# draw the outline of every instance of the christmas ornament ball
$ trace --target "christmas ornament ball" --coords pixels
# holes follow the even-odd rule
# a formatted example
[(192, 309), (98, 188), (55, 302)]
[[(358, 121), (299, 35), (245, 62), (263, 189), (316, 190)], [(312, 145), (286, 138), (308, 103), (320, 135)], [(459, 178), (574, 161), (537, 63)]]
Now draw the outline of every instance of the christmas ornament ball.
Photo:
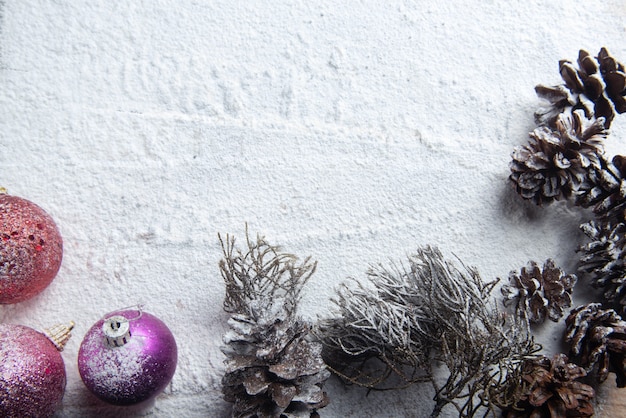
[(139, 309), (130, 309), (110, 313), (93, 325), (82, 340), (78, 356), (78, 365), (80, 376), (89, 390), (103, 401), (117, 405), (133, 405), (153, 398), (163, 391), (173, 377), (177, 363), (177, 346), (173, 335), (169, 329), (160, 319)]
[(0, 324), (0, 417), (50, 417), (60, 405), (64, 394), (66, 383), (66, 374), (64, 362), (59, 352), (69, 337), (69, 332), (73, 326), (67, 327), (60, 325), (47, 330), (45, 334), (28, 327), (19, 325)]
[(54, 221), (44, 210), (34, 203), (22, 198), (6, 194), (5, 189), (0, 189), (0, 304), (10, 304), (24, 301), (36, 295), (49, 285), (56, 275), (61, 265), (63, 249), (62, 238)]

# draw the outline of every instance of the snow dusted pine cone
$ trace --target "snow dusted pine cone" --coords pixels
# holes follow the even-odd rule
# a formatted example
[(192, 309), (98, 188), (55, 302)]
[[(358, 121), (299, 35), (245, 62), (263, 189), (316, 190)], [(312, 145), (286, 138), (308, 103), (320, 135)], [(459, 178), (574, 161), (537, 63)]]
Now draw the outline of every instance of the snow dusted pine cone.
[(552, 259), (547, 259), (544, 264), (542, 269), (533, 261), (529, 262), (528, 266), (521, 269), (520, 275), (514, 270), (509, 275), (509, 285), (504, 285), (501, 290), (505, 300), (504, 302), (506, 306), (511, 302), (516, 302), (516, 310), (532, 323), (542, 323), (547, 316), (550, 320), (557, 322), (563, 314), (563, 309), (571, 307), (571, 292), (578, 278), (573, 274), (565, 275)]
[(542, 356), (536, 359), (529, 359), (524, 363), (521, 377), (525, 384), (520, 385), (520, 399), (514, 408), (504, 410), (502, 416), (506, 418), (525, 418), (529, 417), (538, 418), (587, 417), (593, 416), (594, 410), (592, 402), (596, 392), (591, 387), (576, 380), (587, 375), (583, 368), (568, 362), (568, 358), (563, 354), (557, 354), (552, 359)]
[(581, 229), (592, 240), (578, 249), (581, 254), (579, 266), (579, 271), (589, 274), (592, 286), (603, 290), (603, 298), (622, 314), (626, 311), (626, 268), (625, 264), (626, 236), (626, 224), (622, 223), (613, 224), (608, 222), (601, 222), (591, 221), (581, 225)]
[(599, 382), (605, 381), (610, 371), (616, 373), (618, 387), (626, 387), (626, 323), (613, 309), (603, 310), (600, 303), (591, 303), (572, 310), (566, 321), (566, 331), (565, 340), (570, 346), (571, 353), (580, 365), (584, 367), (588, 373), (594, 372)]
[(220, 268), (226, 287), (224, 310), (232, 315), (229, 321), (230, 330), (224, 337), (225, 346), (221, 349), (227, 357), (225, 375), (222, 380), (224, 399), (233, 403), (233, 417), (250, 417), (261, 418), (288, 417), (309, 418), (318, 416), (316, 410), (328, 405), (328, 398), (321, 388), (330, 375), (321, 356), (322, 344), (308, 340), (310, 326), (297, 318), (296, 309), (302, 287), (314, 272), (316, 263), (310, 263), (308, 258), (301, 262), (293, 255), (279, 252), (279, 248), (268, 245), (260, 236), (255, 243), (248, 238), (248, 252), (242, 252), (234, 249), (234, 239), (227, 237), (226, 242), (221, 241), (225, 257), (220, 263)]
[(559, 71), (565, 84), (554, 86), (537, 85), (535, 89), (539, 97), (548, 101), (550, 106), (537, 111), (535, 116), (537, 124), (553, 127), (560, 113), (579, 109), (583, 110), (587, 118), (604, 118), (605, 127), (609, 128), (616, 113), (620, 114), (626, 112), (626, 76), (623, 65), (615, 60), (608, 52), (606, 48), (602, 48), (595, 59), (586, 51), (580, 50), (577, 62), (578, 68), (570, 61), (562, 59), (559, 63)]
[(316, 409), (323, 407), (329, 402), (321, 387), (329, 375), (321, 356), (322, 345), (305, 340), (310, 328), (306, 324), (268, 313), (256, 320), (245, 315), (235, 315), (228, 321), (232, 331), (223, 338), (227, 346), (222, 350), (229, 358), (226, 364), (227, 371), (223, 381), (223, 392), (227, 401), (234, 402), (233, 417), (314, 417)]
[(599, 169), (595, 168), (589, 171), (588, 182), (591, 187), (576, 198), (576, 203), (581, 206), (586, 207), (592, 207), (594, 213), (598, 219), (615, 223), (625, 222), (626, 218), (626, 183), (625, 179), (626, 173), (626, 157), (616, 154), (610, 162), (606, 160), (602, 157), (600, 161), (601, 165)]
[(512, 155), (510, 180), (523, 198), (531, 200), (538, 204), (547, 203), (564, 198), (568, 198), (582, 189), (588, 188), (588, 173), (591, 168), (600, 168), (600, 156), (603, 152), (603, 142), (607, 135), (602, 118), (589, 120), (579, 110), (570, 114), (561, 114), (557, 117), (555, 130), (544, 126), (539, 127), (530, 133), (529, 143), (515, 148)]

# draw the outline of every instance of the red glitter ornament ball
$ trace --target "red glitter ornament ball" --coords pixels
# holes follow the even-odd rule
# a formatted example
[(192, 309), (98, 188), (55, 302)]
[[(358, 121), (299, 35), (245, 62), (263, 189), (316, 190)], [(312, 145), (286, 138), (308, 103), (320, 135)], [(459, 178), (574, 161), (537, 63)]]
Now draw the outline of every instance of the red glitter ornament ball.
[(36, 295), (49, 285), (56, 275), (61, 265), (63, 248), (62, 239), (54, 220), (42, 209), (34, 203), (22, 198), (6, 194), (5, 190), (0, 189), (0, 304), (9, 304), (24, 301)]
[(42, 333), (28, 327), (19, 325), (0, 324), (0, 417), (51, 417), (60, 405), (64, 394), (66, 383), (66, 374), (64, 362), (59, 352), (69, 338), (72, 325), (68, 326), (58, 325)]

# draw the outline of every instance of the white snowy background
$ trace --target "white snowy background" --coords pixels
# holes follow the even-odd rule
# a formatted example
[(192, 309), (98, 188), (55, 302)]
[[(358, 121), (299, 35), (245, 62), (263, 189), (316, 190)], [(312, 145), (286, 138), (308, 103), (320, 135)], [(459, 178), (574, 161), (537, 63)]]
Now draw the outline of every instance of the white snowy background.
[[(64, 239), (64, 260), (57, 278), (42, 294), (24, 303), (0, 306), (0, 321), (41, 329), (58, 322), (76, 321), (74, 335), (63, 353), (68, 373), (66, 396), (57, 417), (227, 417), (231, 407), (221, 399), (220, 386), (224, 358), (219, 349), (227, 317), (222, 311), (224, 288), (217, 265), (222, 256), (217, 233), (233, 233), (243, 242), (245, 227), (301, 257), (311, 256), (320, 263), (305, 292), (300, 311), (309, 320), (328, 314), (335, 285), (348, 277), (361, 277), (370, 264), (400, 259), (422, 244), (437, 245), (445, 254), (477, 267), (484, 279), (505, 278), (531, 260), (542, 262), (550, 256), (569, 273), (576, 268), (575, 248), (584, 240), (577, 228), (589, 215), (563, 204), (539, 208), (520, 200), (507, 183), (511, 150), (534, 128), (533, 113), (540, 105), (533, 89), (536, 83), (559, 84), (558, 61), (564, 58), (575, 60), (581, 47), (595, 55), (603, 45), (620, 61), (626, 61), (626, 5), (622, 0), (554, 1), (277, 1), (0, 1), (0, 186), (45, 208), (57, 222)], [(82, 385), (75, 362), (83, 334), (105, 313), (139, 303), (170, 326), (180, 347), (178, 368), (170, 386), (152, 403), (133, 408), (111, 407), (96, 400)], [(432, 391), (425, 385), (394, 392), (367, 392), (330, 380), (327, 387), (332, 403), (320, 412), (327, 417), (420, 417), (430, 415)], [(609, 152), (624, 152), (626, 122), (617, 116), (608, 141)], [(548, 353), (559, 343), (562, 327), (556, 324), (540, 334)]]

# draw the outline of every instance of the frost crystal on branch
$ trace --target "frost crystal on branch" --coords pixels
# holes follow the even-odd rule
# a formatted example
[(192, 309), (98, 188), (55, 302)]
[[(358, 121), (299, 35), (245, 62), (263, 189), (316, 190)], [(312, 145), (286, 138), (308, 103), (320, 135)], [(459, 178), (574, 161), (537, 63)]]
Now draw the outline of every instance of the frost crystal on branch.
[[(396, 382), (391, 377), (400, 378), (401, 383), (407, 384), (430, 380), (436, 392), (433, 416), (439, 415), (446, 404), (456, 407), (461, 417), (473, 416), (480, 408), (494, 411), (496, 406), (510, 405), (517, 400), (502, 391), (507, 376), (515, 375), (521, 363), (519, 359), (534, 352), (537, 348), (530, 337), (527, 322), (509, 322), (489, 299), (495, 282), (484, 283), (475, 270), (464, 266), (461, 270), (445, 260), (437, 249), (424, 247), (408, 258), (408, 264), (386, 268), (381, 265), (371, 268), (367, 273), (368, 283), (342, 284), (335, 300), (335, 316), (321, 321), (316, 332), (325, 345), (325, 358), (334, 371), (348, 381), (373, 389), (388, 387)], [(434, 364), (439, 360), (448, 372), (447, 380), (441, 385), (435, 375)], [(367, 367), (372, 363), (383, 365), (378, 370)]]
[(220, 238), (225, 257), (220, 263), (220, 270), (226, 286), (224, 310), (232, 314), (229, 322), (230, 330), (224, 337), (225, 346), (221, 349), (227, 357), (226, 372), (222, 382), (225, 400), (233, 403), (233, 417), (317, 417), (316, 410), (328, 405), (328, 399), (322, 387), (329, 375), (321, 355), (322, 345), (309, 339), (310, 326), (298, 318), (296, 313), (299, 296), (303, 286), (314, 272), (316, 265), (308, 258), (300, 263), (295, 255), (283, 253), (260, 237), (254, 242), (247, 237), (247, 251), (243, 252), (235, 249), (235, 239), (227, 236), (225, 242)]

